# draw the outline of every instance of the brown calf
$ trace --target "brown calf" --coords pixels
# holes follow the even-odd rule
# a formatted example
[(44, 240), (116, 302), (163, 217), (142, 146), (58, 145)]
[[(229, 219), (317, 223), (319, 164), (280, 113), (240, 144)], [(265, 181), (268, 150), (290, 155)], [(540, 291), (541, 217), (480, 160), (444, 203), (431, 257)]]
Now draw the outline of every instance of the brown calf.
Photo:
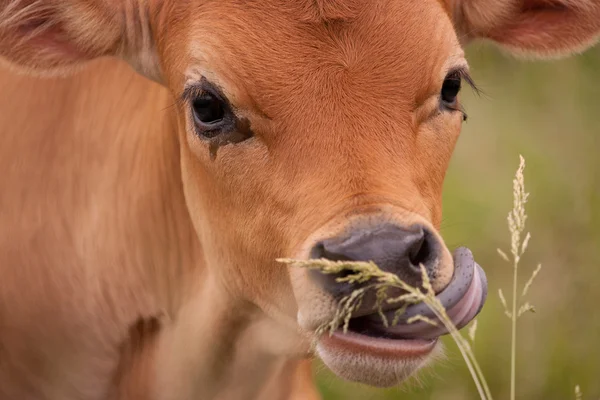
[[(485, 296), (485, 278), (467, 254), (454, 259), (438, 234), (443, 179), (464, 118), (457, 96), (462, 80), (470, 80), (462, 47), (473, 38), (488, 38), (517, 53), (548, 57), (564, 55), (591, 46), (600, 34), (600, 4), (595, 0), (0, 0), (0, 54), (7, 63), (0, 75), (0, 399), (158, 399), (316, 399), (306, 359), (314, 350), (334, 372), (345, 378), (381, 387), (398, 383), (425, 363), (436, 349), (438, 332), (386, 330), (363, 310), (347, 333), (315, 338), (315, 330), (333, 316), (339, 297), (351, 288), (306, 271), (287, 268), (274, 261), (280, 257), (372, 260), (407, 280), (419, 283), (415, 265), (425, 265), (440, 296), (457, 285), (455, 269), (470, 264), (469, 287), (455, 307), (457, 324), (464, 325), (479, 311)], [(42, 78), (15, 74), (13, 67), (39, 75), (54, 75)]]

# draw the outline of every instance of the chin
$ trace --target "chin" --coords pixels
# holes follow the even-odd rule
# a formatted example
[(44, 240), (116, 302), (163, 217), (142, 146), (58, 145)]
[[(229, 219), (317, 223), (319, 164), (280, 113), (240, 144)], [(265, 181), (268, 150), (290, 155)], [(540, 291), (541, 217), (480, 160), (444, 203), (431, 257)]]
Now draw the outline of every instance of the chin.
[(338, 331), (331, 335), (325, 334), (317, 341), (316, 351), (318, 355), (329, 369), (341, 378), (352, 381), (376, 387), (390, 387), (400, 384), (431, 361), (442, 356), (442, 347), (437, 338), (433, 339), (400, 339), (376, 337), (349, 331), (345, 333)]

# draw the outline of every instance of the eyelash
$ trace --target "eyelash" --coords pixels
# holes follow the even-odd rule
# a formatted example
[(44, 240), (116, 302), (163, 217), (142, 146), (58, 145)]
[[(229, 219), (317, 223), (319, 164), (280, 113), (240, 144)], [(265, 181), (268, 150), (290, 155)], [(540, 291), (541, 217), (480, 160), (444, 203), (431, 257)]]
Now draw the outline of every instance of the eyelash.
[[(458, 78), (467, 83), (475, 93), (478, 96), (482, 94), (482, 91), (474, 81), (469, 73), (464, 68), (460, 68), (455, 70), (448, 73), (448, 76), (452, 74), (457, 74)], [(467, 121), (468, 117), (463, 105), (458, 100), (455, 107), (447, 107), (448, 109), (454, 111), (463, 113), (463, 121)]]

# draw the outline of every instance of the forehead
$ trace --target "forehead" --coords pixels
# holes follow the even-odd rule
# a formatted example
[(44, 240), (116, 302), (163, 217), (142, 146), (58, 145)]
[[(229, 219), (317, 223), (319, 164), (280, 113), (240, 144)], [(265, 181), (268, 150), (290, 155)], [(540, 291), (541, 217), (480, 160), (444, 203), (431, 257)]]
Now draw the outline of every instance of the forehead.
[(285, 96), (340, 97), (349, 92), (356, 96), (372, 93), (385, 97), (391, 102), (413, 102), (438, 86), (449, 68), (464, 64), (463, 53), (445, 8), (439, 0), (373, 0), (367, 1), (345, 0), (263, 0), (259, 1), (221, 0), (213, 2), (202, 2), (193, 13), (186, 45), (187, 63), (184, 80), (193, 80), (202, 75), (219, 83), (239, 101), (257, 103), (268, 114), (271, 107), (286, 101)]

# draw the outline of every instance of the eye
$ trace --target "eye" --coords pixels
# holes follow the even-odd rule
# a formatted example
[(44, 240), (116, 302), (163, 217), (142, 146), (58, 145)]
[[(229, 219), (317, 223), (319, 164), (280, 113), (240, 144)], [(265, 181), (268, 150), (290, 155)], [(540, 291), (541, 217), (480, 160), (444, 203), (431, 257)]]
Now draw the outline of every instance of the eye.
[(210, 129), (213, 129), (223, 121), (225, 116), (225, 109), (226, 105), (218, 98), (214, 94), (205, 91), (193, 100), (192, 105), (195, 121), (199, 126)]
[(452, 72), (447, 75), (443, 83), (441, 91), (441, 100), (445, 106), (451, 109), (455, 109), (457, 102), (457, 96), (460, 91), (461, 87), (461, 76), (459, 72)]
[(197, 84), (188, 86), (183, 93), (182, 97), (189, 105), (196, 133), (200, 136), (207, 138), (212, 138), (223, 133), (232, 132), (235, 128), (235, 123), (236, 119), (231, 107), (219, 89), (204, 78)]

